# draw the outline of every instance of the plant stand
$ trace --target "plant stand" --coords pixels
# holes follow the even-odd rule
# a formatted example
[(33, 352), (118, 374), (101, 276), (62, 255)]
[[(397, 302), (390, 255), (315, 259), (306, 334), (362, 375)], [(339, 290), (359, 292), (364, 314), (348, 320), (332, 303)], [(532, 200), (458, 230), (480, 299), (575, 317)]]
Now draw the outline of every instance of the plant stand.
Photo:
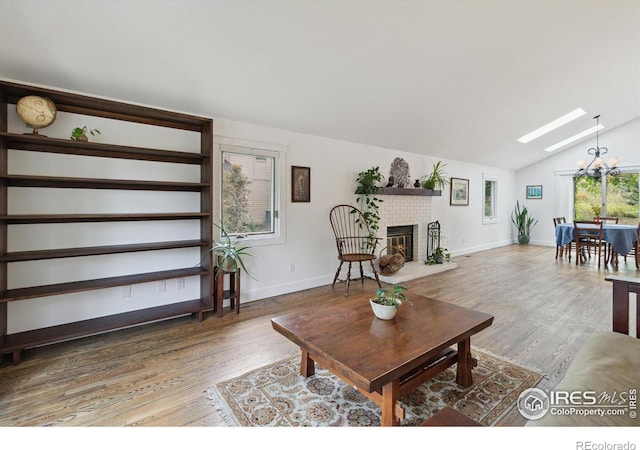
[[(240, 270), (229, 270), (216, 267), (214, 269), (215, 288), (214, 293), (214, 300), (215, 310), (219, 318), (223, 316), (223, 299), (230, 299), (230, 307), (235, 310), (236, 314), (239, 314), (240, 310)], [(224, 286), (225, 276), (228, 276), (229, 282), (229, 289), (224, 291)]]

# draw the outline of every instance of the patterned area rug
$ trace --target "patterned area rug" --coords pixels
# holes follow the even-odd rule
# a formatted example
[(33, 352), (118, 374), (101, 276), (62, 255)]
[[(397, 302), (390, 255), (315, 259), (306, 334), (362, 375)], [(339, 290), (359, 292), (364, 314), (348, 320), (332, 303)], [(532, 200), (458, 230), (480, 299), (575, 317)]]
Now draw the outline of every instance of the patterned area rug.
[[(221, 382), (206, 391), (224, 422), (230, 426), (288, 427), (312, 426), (380, 426), (381, 408), (318, 364), (314, 376), (305, 379), (299, 374), (300, 356), (294, 356), (249, 372), (236, 378)], [(478, 366), (472, 370), (474, 383), (470, 388), (462, 388), (455, 383), (456, 374), (454, 365), (400, 400), (405, 408), (404, 426), (417, 426), (444, 406), (449, 405), (484, 425), (493, 425), (514, 406), (520, 393), (526, 389), (534, 386), (543, 378), (542, 374), (514, 364), (475, 348), (473, 352), (478, 361)]]

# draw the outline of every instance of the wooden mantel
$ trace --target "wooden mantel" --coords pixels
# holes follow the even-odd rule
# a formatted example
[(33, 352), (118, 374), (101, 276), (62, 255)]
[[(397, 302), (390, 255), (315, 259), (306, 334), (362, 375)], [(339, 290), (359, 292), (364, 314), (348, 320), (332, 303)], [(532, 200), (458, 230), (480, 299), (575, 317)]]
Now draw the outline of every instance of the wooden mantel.
[(410, 188), (388, 187), (384, 187), (380, 193), (382, 195), (401, 195), (424, 196), (441, 196), (441, 191), (437, 190), (418, 188)]

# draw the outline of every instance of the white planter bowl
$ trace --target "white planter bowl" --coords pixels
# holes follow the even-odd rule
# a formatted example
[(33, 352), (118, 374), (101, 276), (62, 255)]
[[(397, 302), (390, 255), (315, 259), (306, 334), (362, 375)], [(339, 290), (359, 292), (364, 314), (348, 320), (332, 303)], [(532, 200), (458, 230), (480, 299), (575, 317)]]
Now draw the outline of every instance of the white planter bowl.
[(382, 305), (374, 302), (370, 298), (370, 303), (375, 316), (383, 320), (389, 320), (393, 319), (396, 315), (398, 310), (395, 306)]

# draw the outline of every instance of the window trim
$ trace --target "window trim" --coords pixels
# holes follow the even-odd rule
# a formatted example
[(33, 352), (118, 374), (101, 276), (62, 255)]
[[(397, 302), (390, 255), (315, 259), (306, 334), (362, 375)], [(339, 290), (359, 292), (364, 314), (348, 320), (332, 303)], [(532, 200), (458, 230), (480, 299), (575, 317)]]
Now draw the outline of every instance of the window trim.
[[(488, 224), (494, 224), (498, 223), (497, 213), (498, 213), (498, 187), (499, 178), (494, 175), (483, 173), (482, 194), (482, 221), (483, 225)], [(492, 208), (493, 216), (489, 217), (485, 216), (485, 212), (484, 204), (486, 196), (486, 182), (493, 182), (492, 201)]]
[[(215, 180), (217, 176), (218, 195), (213, 195), (213, 211), (218, 212), (215, 222), (219, 223), (222, 216), (222, 146), (233, 146), (246, 148), (251, 150), (250, 155), (274, 157), (276, 162), (274, 166), (274, 188), (275, 192), (274, 199), (274, 232), (251, 235), (241, 238), (235, 238), (243, 241), (252, 246), (258, 246), (282, 244), (286, 242), (286, 190), (287, 182), (286, 177), (287, 157), (288, 147), (285, 145), (214, 135), (214, 150), (217, 157), (213, 167)], [(214, 237), (219, 234), (214, 232)]]

